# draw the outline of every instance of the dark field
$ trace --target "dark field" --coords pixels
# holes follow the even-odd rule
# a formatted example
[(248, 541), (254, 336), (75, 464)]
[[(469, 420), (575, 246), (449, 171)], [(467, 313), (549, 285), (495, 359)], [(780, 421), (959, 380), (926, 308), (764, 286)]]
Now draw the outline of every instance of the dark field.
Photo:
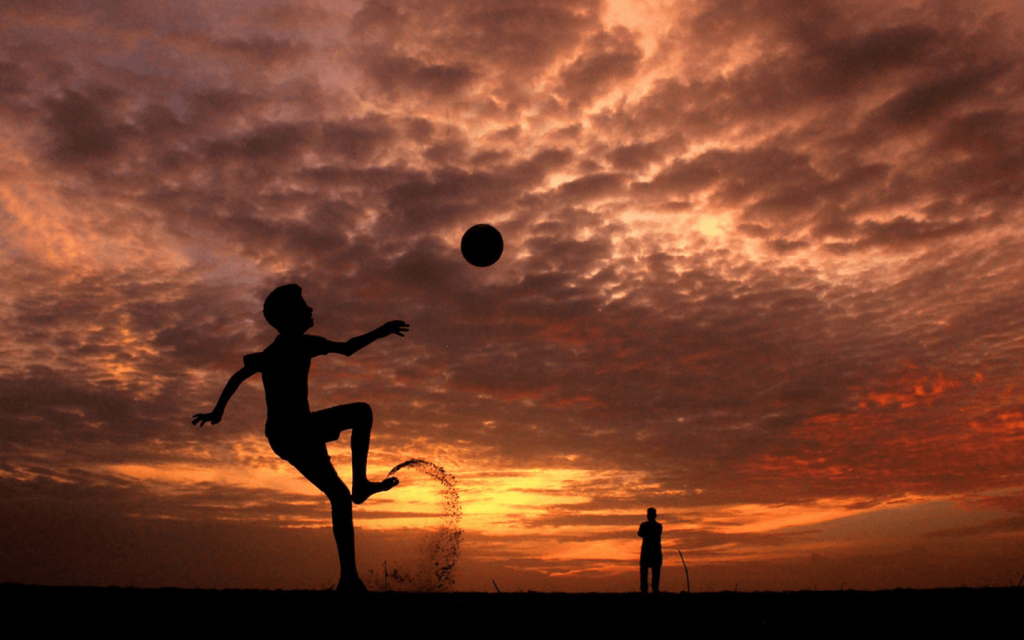
[(640, 594), (482, 593), (373, 593), (354, 599), (323, 591), (140, 589), (0, 585), (0, 600), (10, 623), (25, 619), (37, 632), (101, 630), (115, 635), (178, 631), (206, 636), (212, 633), (250, 633), (260, 637), (316, 634), (327, 628), (342, 637), (357, 635), (373, 637), (407, 631), (449, 636), (504, 636), (510, 631), (544, 637), (565, 633), (615, 633), (619, 630), (676, 637), (699, 633), (705, 638), (724, 631), (789, 632), (827, 637), (852, 631), (889, 635), (893, 630), (911, 633), (991, 630), (1007, 637), (1019, 637), (1024, 588), (997, 588), (875, 591), (716, 593), (644, 595)]

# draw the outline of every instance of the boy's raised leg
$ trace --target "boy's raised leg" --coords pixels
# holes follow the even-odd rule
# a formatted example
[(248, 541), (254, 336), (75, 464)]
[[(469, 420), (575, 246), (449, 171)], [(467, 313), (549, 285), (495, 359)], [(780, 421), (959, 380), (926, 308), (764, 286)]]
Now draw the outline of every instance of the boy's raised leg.
[(381, 482), (371, 482), (367, 479), (366, 470), (372, 424), (372, 410), (368, 404), (362, 403), (356, 403), (348, 406), (358, 407), (357, 413), (358, 417), (353, 423), (351, 441), (351, 450), (353, 473), (353, 482), (352, 501), (356, 504), (361, 504), (372, 495), (379, 492), (387, 491), (397, 486), (399, 482), (397, 478), (388, 478)]
[(352, 483), (352, 503), (361, 504), (373, 494), (392, 489), (399, 484), (398, 478), (388, 478), (381, 482), (370, 482), (366, 475), (367, 462), (373, 418), (371, 407), (367, 403), (358, 402), (339, 406), (313, 413), (314, 418), (322, 424), (327, 433), (326, 439), (330, 441), (337, 440), (341, 432), (351, 428)]

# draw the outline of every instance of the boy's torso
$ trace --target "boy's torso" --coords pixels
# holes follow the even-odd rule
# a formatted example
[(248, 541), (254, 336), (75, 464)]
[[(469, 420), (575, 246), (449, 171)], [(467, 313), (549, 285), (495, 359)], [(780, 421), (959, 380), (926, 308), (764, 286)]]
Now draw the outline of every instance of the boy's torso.
[(272, 425), (292, 422), (310, 415), (308, 400), (308, 375), (312, 358), (328, 353), (329, 341), (321, 337), (304, 335), (293, 336), (279, 335), (275, 341), (262, 352), (251, 354), (244, 357), (244, 365), (261, 372), (267, 405), (267, 428), (269, 436)]
[(661, 539), (662, 527), (660, 523), (648, 521), (640, 524), (640, 534), (642, 538), (642, 555), (660, 555), (661, 551)]

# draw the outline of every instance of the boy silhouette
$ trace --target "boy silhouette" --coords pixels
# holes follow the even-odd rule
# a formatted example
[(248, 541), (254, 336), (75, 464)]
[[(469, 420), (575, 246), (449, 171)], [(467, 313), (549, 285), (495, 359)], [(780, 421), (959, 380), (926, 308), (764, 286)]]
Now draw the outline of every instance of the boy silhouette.
[[(369, 404), (358, 402), (311, 412), (308, 403), (308, 374), (312, 357), (335, 353), (349, 356), (378, 339), (391, 335), (403, 337), (410, 327), (406, 322), (396, 320), (386, 323), (376, 330), (340, 343), (304, 333), (314, 326), (312, 310), (303, 299), (299, 285), (289, 284), (275, 289), (266, 299), (263, 310), (265, 318), (280, 334), (264, 351), (244, 356), (242, 368), (230, 377), (212, 413), (194, 414), (192, 424), (202, 426), (206, 423), (216, 424), (221, 421), (227, 403), (243, 382), (257, 373), (262, 374), (267, 406), (266, 435), (274, 452), (292, 465), (329, 498), (332, 510), (332, 524), (340, 561), (339, 591), (366, 591), (365, 587), (358, 576), (355, 563), (352, 503), (361, 504), (374, 493), (389, 490), (398, 484), (397, 478), (389, 478), (382, 482), (369, 482), (365, 474), (372, 422), (372, 412)], [(341, 431), (352, 429), (351, 442), (353, 485), (351, 494), (334, 469), (327, 451), (326, 442), (338, 440)]]

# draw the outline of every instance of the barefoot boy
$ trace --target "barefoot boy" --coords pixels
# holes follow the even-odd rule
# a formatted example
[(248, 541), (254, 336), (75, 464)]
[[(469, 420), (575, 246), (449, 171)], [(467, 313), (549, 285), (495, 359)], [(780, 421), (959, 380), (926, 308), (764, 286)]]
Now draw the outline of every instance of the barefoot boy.
[[(377, 483), (366, 480), (366, 465), (372, 422), (372, 410), (366, 403), (351, 403), (311, 413), (308, 403), (308, 374), (312, 357), (333, 353), (349, 356), (378, 339), (394, 334), (403, 337), (410, 325), (402, 321), (392, 321), (371, 332), (340, 343), (304, 333), (313, 326), (312, 309), (304, 302), (299, 285), (291, 284), (276, 288), (266, 299), (263, 311), (265, 318), (281, 334), (262, 352), (243, 357), (243, 367), (229, 379), (213, 412), (194, 414), (193, 425), (216, 424), (221, 421), (226, 404), (242, 383), (256, 373), (262, 374), (267, 406), (266, 435), (274, 452), (291, 464), (330, 499), (332, 510), (332, 521), (341, 567), (338, 590), (365, 591), (355, 566), (352, 503), (361, 504), (372, 494), (392, 488), (398, 484), (396, 477)], [(351, 428), (353, 487), (351, 494), (334, 469), (327, 452), (326, 442), (337, 440), (341, 432)]]

